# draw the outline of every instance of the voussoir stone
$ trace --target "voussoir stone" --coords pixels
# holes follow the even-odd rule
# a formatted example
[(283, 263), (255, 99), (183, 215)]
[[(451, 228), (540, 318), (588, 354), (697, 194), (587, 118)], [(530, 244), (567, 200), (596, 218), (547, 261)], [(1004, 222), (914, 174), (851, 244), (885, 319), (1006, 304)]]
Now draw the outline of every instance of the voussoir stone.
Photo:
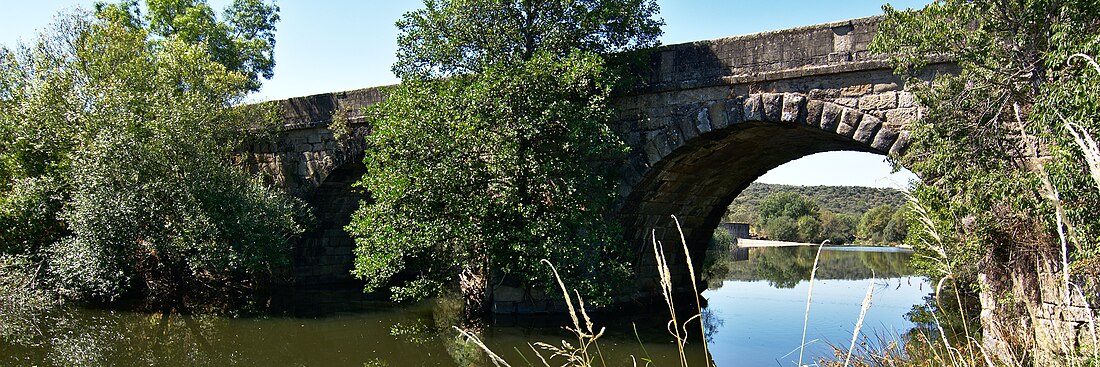
[(764, 121), (775, 122), (781, 121), (781, 118), (783, 106), (783, 95), (778, 93), (764, 93), (761, 97), (764, 110)]
[(788, 93), (783, 96), (783, 105), (781, 117), (781, 121), (793, 123), (805, 118), (802, 112), (806, 102), (806, 98), (799, 94)]

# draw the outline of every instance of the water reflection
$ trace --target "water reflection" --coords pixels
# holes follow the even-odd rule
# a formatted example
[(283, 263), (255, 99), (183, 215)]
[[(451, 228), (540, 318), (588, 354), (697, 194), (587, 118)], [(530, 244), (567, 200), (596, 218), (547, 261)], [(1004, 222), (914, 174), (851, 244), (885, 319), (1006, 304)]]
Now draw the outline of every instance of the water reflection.
[[(460, 322), (461, 302), (444, 300), (409, 306), (394, 306), (385, 301), (367, 299), (354, 289), (295, 292), (292, 297), (273, 298), (266, 303), (275, 312), (250, 317), (188, 316), (168, 313), (142, 313), (111, 310), (71, 308), (49, 312), (17, 334), (0, 338), (0, 365), (86, 366), (91, 365), (224, 366), (282, 365), (301, 366), (484, 366), (492, 364), (477, 347), (461, 338), (451, 326)], [(720, 366), (792, 365), (791, 356), (783, 356), (798, 346), (801, 335), (806, 288), (815, 253), (815, 247), (756, 249), (710, 253), (704, 277), (710, 289), (703, 294), (710, 303), (701, 316), (714, 361)], [(873, 272), (877, 275), (875, 302), (865, 324), (899, 334), (913, 325), (901, 317), (930, 290), (920, 279), (907, 277), (906, 253), (835, 250), (823, 252), (811, 311), (810, 335), (816, 355), (827, 353), (826, 341), (839, 342), (849, 339), (867, 283), (865, 278)], [(608, 366), (646, 365), (679, 365), (679, 352), (665, 330), (667, 319), (662, 304), (648, 312), (617, 312), (592, 315), (597, 326), (608, 328), (599, 343), (601, 358)], [(570, 323), (566, 315), (547, 315), (532, 317), (500, 317), (473, 329), (490, 347), (515, 365), (542, 365), (529, 343), (539, 341), (560, 345), (561, 341), (575, 341), (574, 337), (560, 326)], [(693, 340), (686, 346), (690, 365), (705, 366), (701, 342)]]
[[(708, 266), (703, 274), (709, 288), (704, 294), (710, 301), (709, 310), (722, 321), (714, 330), (710, 343), (717, 366), (797, 365), (809, 280), (817, 250), (816, 246), (748, 248), (748, 259), (739, 260), (730, 247), (708, 251)], [(903, 334), (914, 325), (904, 316), (930, 290), (924, 279), (912, 277), (908, 264), (909, 252), (895, 249), (880, 248), (826, 247), (822, 253), (817, 272), (807, 334), (807, 357), (803, 364), (831, 354), (833, 345), (848, 346), (871, 275), (875, 275), (873, 304), (865, 320), (864, 334), (894, 336)]]

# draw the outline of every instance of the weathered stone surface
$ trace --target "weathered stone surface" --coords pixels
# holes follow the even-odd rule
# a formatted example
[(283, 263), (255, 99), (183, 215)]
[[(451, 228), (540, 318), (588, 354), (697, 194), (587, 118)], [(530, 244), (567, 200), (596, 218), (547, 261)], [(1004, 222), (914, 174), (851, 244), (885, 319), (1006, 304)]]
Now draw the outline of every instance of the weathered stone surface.
[(870, 84), (859, 84), (845, 87), (840, 90), (840, 95), (843, 97), (860, 97), (868, 94), (873, 91), (873, 86)]
[(918, 117), (919, 112), (917, 108), (899, 108), (891, 110), (885, 112), (886, 119), (889, 123), (899, 125), (908, 125), (914, 122)]
[(869, 145), (873, 142), (875, 135), (883, 123), (878, 118), (868, 114), (865, 114), (861, 120), (859, 125), (853, 135), (853, 139)]
[(910, 133), (904, 130), (899, 132), (898, 136), (894, 144), (890, 148), (888, 153), (893, 156), (901, 156), (907, 150), (909, 143), (909, 137)]
[(708, 103), (706, 109), (708, 115), (707, 117), (712, 129), (721, 129), (726, 128), (729, 124), (726, 111), (726, 100), (720, 100), (718, 101)]
[(780, 120), (784, 122), (795, 123), (805, 121), (805, 116), (802, 111), (805, 107), (806, 99), (803, 95), (797, 94), (789, 93), (784, 95), (783, 96), (783, 106)]
[(897, 140), (899, 132), (891, 126), (882, 126), (876, 134), (871, 146), (878, 151), (889, 153), (892, 146)]
[(753, 94), (744, 99), (743, 108), (743, 121), (764, 121), (764, 105), (760, 94)]
[(847, 97), (840, 98), (836, 98), (835, 101), (836, 104), (849, 108), (857, 108), (859, 104), (859, 99), (855, 98)]
[(897, 91), (901, 89), (897, 83), (891, 82), (889, 83), (875, 84), (873, 89), (874, 93), (881, 93), (891, 91)]
[(709, 107), (704, 107), (700, 112), (696, 114), (696, 121), (695, 128), (700, 134), (712, 131), (712, 125), (710, 117), (711, 116)]
[(764, 121), (776, 122), (781, 121), (781, 117), (783, 106), (782, 102), (783, 96), (782, 94), (774, 93), (765, 93), (761, 95), (764, 112)]
[(837, 126), (836, 133), (848, 137), (852, 137), (863, 117), (863, 113), (857, 110), (851, 109), (844, 109), (841, 115), (840, 124)]
[(806, 117), (804, 120), (805, 123), (810, 126), (820, 126), (821, 118), (822, 120), (823, 111), (825, 103), (819, 100), (812, 100), (807, 101), (806, 108)]
[(745, 100), (741, 96), (727, 100), (725, 107), (725, 114), (728, 125), (734, 125), (745, 121), (744, 112)]
[(862, 110), (885, 110), (897, 108), (897, 99), (896, 92), (887, 92), (867, 95), (860, 97), (859, 100), (858, 107)]
[(910, 92), (899, 92), (897, 97), (898, 99), (898, 108), (908, 108), (917, 107), (916, 97)]
[(844, 109), (835, 104), (829, 103), (823, 106), (823, 112), (819, 127), (823, 130), (830, 131), (836, 131), (843, 113)]

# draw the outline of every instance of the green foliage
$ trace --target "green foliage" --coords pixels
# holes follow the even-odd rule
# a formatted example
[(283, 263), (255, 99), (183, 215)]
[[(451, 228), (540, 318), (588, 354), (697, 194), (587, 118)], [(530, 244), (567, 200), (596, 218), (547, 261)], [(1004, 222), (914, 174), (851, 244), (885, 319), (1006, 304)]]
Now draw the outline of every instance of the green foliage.
[(876, 207), (864, 214), (858, 225), (858, 233), (860, 238), (868, 240), (876, 244), (897, 243), (902, 241), (906, 238), (908, 222), (906, 216), (907, 210), (907, 206), (895, 207), (887, 205)]
[(753, 183), (730, 206), (725, 217), (727, 221), (744, 222), (752, 224), (768, 238), (776, 240), (816, 243), (828, 240), (833, 244), (847, 244), (858, 238), (874, 244), (894, 244), (905, 240), (908, 220), (904, 206), (904, 193), (890, 189), (838, 186), (794, 186)]
[(798, 224), (796, 219), (788, 216), (780, 216), (767, 219), (763, 222), (763, 229), (769, 239), (784, 241), (800, 241), (799, 230)]
[(777, 192), (793, 192), (813, 199), (823, 211), (827, 210), (833, 213), (853, 215), (858, 218), (874, 207), (881, 205), (901, 206), (906, 201), (904, 193), (898, 190), (886, 188), (876, 188), (853, 186), (799, 186), (772, 184), (754, 182), (737, 196), (735, 200), (730, 204), (727, 214), (727, 221), (738, 222), (754, 222), (750, 219), (738, 220), (734, 216), (743, 216), (737, 213), (755, 213), (760, 202), (766, 197)]
[(857, 229), (859, 218), (853, 215), (845, 214), (837, 214), (827, 210), (822, 210), (820, 215), (821, 227), (821, 240), (830, 240), (830, 243), (838, 245), (848, 243), (853, 239)]
[[(1099, 134), (1096, 86), (1100, 77), (1083, 63), (1066, 61), (1074, 53), (1098, 54), (1100, 7), (1095, 1), (1058, 1), (1032, 0), (1019, 2), (940, 0), (919, 11), (898, 11), (885, 6), (886, 17), (871, 47), (875, 51), (892, 53), (900, 74), (924, 79), (906, 83), (927, 110), (909, 129), (913, 132), (911, 147), (899, 162), (923, 177), (914, 192), (917, 200), (915, 215), (922, 220), (910, 221), (908, 242), (922, 251), (921, 266), (933, 277), (969, 275), (972, 281), (978, 267), (993, 255), (1015, 257), (1037, 254), (1051, 258), (1058, 249), (1054, 205), (1066, 207), (1070, 236), (1077, 249), (1072, 258), (1085, 264), (1097, 253), (1097, 191), (1089, 182), (1085, 158), (1066, 129), (1066, 122), (1077, 123), (1087, 134)], [(946, 54), (959, 62), (957, 75), (930, 75), (922, 71), (928, 53)]]
[(137, 30), (149, 31), (156, 42), (174, 40), (202, 48), (211, 59), (233, 72), (237, 72), (247, 77), (246, 88), (251, 91), (258, 91), (261, 85), (259, 78), (271, 79), (274, 69), (275, 24), (279, 21), (278, 6), (259, 0), (235, 0), (226, 8), (221, 21), (205, 0), (147, 0), (148, 14), (142, 15), (137, 0), (125, 0), (119, 3), (97, 3), (94, 7), (99, 18)]
[(489, 68), (529, 60), (541, 52), (552, 59), (565, 57), (577, 51), (607, 54), (656, 46), (663, 21), (653, 18), (660, 11), (654, 0), (574, 0), (501, 1), (479, 0), (426, 0), (424, 8), (407, 14), (396, 24), (400, 30), (398, 60), (394, 67), (395, 74), (404, 80), (432, 77), (445, 77), (482, 72)]
[(465, 273), (464, 283), (485, 283), (489, 270), (548, 287), (554, 284), (538, 260), (547, 259), (556, 265), (565, 281), (598, 301), (629, 273), (628, 252), (618, 230), (606, 216), (615, 190), (614, 163), (624, 152), (625, 146), (606, 124), (612, 117), (606, 101), (617, 79), (599, 53), (653, 46), (659, 33), (654, 1), (468, 1), (426, 1), (424, 9), (408, 13), (397, 23), (400, 29), (398, 61), (393, 70), (404, 80), (385, 101), (368, 111), (373, 127), (365, 160), (368, 172), (359, 183), (371, 191), (374, 202), (360, 207), (347, 229), (357, 240), (355, 275), (367, 281), (367, 291), (386, 286), (400, 271), (408, 272), (412, 280), (391, 287), (395, 298), (406, 299), (434, 295)]
[(791, 192), (778, 192), (767, 197), (761, 201), (757, 208), (757, 212), (760, 217), (765, 220), (778, 217), (798, 218), (810, 215), (816, 215), (818, 211), (818, 205), (813, 200), (799, 194)]
[[(288, 261), (290, 238), (301, 232), (306, 221), (304, 204), (250, 178), (230, 161), (236, 148), (265, 113), (264, 108), (233, 108), (257, 82), (249, 69), (228, 67), (210, 45), (204, 36), (183, 36), (194, 30), (178, 22), (183, 13), (204, 19), (209, 10), (203, 3), (150, 2), (150, 27), (137, 20), (136, 2), (98, 6), (95, 15), (76, 13), (65, 16), (33, 44), (0, 49), (0, 117), (5, 134), (0, 135), (0, 224), (6, 225), (0, 244), (3, 253), (21, 256), (44, 269), (38, 280), (73, 298), (111, 300), (133, 291), (155, 300), (172, 301), (204, 289), (254, 285)], [(262, 29), (231, 28), (234, 33), (264, 33), (268, 26), (256, 25)], [(246, 17), (246, 3), (238, 2), (236, 17)], [(177, 14), (177, 23), (161, 22), (163, 14)]]
[(796, 223), (798, 233), (798, 237), (800, 240), (809, 241), (819, 239), (822, 232), (822, 228), (821, 221), (814, 216), (810, 215), (806, 215), (799, 218)]

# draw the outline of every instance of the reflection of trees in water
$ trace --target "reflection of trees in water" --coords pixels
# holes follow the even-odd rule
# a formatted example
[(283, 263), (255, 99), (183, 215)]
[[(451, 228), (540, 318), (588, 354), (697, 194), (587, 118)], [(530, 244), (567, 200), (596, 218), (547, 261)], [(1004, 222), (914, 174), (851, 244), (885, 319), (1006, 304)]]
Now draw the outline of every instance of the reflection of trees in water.
[[(802, 281), (809, 280), (817, 250), (817, 246), (798, 246), (794, 247), (749, 248), (749, 259), (745, 261), (737, 261), (728, 248), (714, 248), (708, 252), (702, 277), (710, 289), (719, 289), (723, 280), (768, 280), (771, 285), (780, 288), (790, 288)], [(913, 275), (909, 263), (910, 254), (899, 252), (838, 251), (825, 249), (822, 253), (817, 274), (818, 279), (835, 279), (854, 280), (871, 278), (872, 274), (880, 279)]]

